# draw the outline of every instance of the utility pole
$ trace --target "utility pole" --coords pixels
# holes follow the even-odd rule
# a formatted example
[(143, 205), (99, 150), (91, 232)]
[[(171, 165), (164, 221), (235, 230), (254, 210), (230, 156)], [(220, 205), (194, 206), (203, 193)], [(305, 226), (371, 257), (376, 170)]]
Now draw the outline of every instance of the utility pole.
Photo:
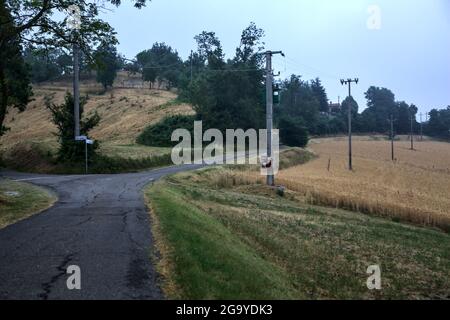
[[(349, 146), (349, 170), (351, 171), (353, 170), (352, 157), (352, 122), (351, 105), (349, 105), (348, 110), (348, 126)], [(353, 83), (358, 84), (359, 80), (358, 78), (352, 79), (346, 79), (348, 80), (341, 79), (341, 84), (344, 85), (348, 84), (348, 89), (349, 95), (348, 93), (349, 98), (352, 98), (351, 91), (351, 84)]]
[[(280, 54), (284, 57), (284, 53), (281, 51), (268, 51), (265, 53), (266, 61), (266, 117), (267, 139), (267, 155), (268, 159), (272, 160), (272, 140), (273, 118), (273, 79), (272, 60), (272, 56), (276, 54)], [(267, 176), (267, 186), (274, 186), (275, 182), (274, 175), (269, 173)], [(272, 167), (273, 169), (273, 162)]]
[(391, 132), (390, 130), (391, 146), (391, 153), (392, 161), (395, 161), (394, 146), (394, 121), (392, 113), (389, 122), (390, 120), (390, 124)]
[(85, 140), (85, 174), (88, 174), (88, 142), (89, 141)]
[(190, 81), (192, 84), (193, 76), (193, 50), (191, 50), (190, 63)]
[(423, 141), (423, 125), (422, 118), (423, 114), (421, 112), (420, 114), (420, 131), (421, 141)]
[(80, 123), (79, 98), (79, 49), (78, 45), (75, 41), (73, 47), (73, 85), (74, 107), (74, 120), (75, 124), (74, 129), (74, 135), (75, 137), (80, 136)]
[(411, 130), (410, 135), (411, 145), (411, 149), (409, 150), (414, 150), (414, 140), (413, 133), (414, 135), (413, 128), (413, 116), (411, 113), (410, 116)]
[(80, 8), (75, 5), (70, 5), (67, 9), (69, 17), (68, 16), (67, 23), (69, 28), (72, 29), (73, 41), (73, 88), (74, 110), (74, 133), (75, 141), (80, 135), (80, 128), (79, 95), (79, 49), (77, 41), (78, 41), (78, 32), (81, 27), (81, 15)]

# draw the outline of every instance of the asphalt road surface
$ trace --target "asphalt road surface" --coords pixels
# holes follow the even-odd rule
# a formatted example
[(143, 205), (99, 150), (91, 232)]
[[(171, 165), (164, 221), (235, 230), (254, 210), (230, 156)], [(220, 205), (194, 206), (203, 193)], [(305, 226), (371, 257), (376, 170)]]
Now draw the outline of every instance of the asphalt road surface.
[[(0, 299), (164, 299), (163, 295), (158, 285), (158, 277), (150, 260), (154, 249), (150, 226), (150, 218), (144, 203), (142, 189), (148, 184), (166, 175), (201, 167), (191, 165), (160, 169), (143, 173), (114, 175), (58, 176), (16, 173), (6, 171), (0, 172), (0, 176), (29, 182), (52, 189), (58, 194), (59, 200), (53, 207), (39, 214), (0, 230)], [(68, 275), (65, 270), (71, 265), (79, 266), (81, 271), (81, 290), (69, 290), (67, 286)]]

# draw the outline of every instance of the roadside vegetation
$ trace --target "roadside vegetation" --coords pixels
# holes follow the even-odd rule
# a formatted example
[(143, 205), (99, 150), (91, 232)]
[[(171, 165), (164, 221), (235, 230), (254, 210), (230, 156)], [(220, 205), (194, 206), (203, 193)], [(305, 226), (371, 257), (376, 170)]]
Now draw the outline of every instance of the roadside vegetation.
[(57, 198), (54, 194), (43, 188), (26, 183), (13, 181), (6, 179), (0, 178), (0, 229), (1, 229), (20, 220), (24, 219), (36, 213), (43, 211), (53, 205)]
[[(95, 160), (90, 153), (90, 173), (109, 173), (132, 172), (163, 166), (171, 165), (170, 156), (170, 148), (152, 147), (136, 144), (136, 138), (148, 124), (156, 123), (167, 115), (184, 114), (189, 114), (193, 112), (189, 105), (175, 101), (176, 95), (170, 92), (157, 90), (125, 89), (114, 89), (107, 93), (96, 92), (99, 88), (85, 81), (82, 90), (82, 96), (88, 96), (84, 109), (86, 116), (91, 117), (96, 111), (101, 119), (98, 125), (91, 129), (90, 137), (100, 142)], [(51, 95), (55, 104), (62, 104), (66, 93), (70, 88), (70, 84), (56, 83), (48, 87), (42, 86), (35, 88), (36, 101), (31, 102), (28, 108), (20, 114), (13, 110), (7, 115), (7, 123), (10, 128), (0, 139), (0, 155), (3, 159), (3, 165), (19, 171), (47, 173), (84, 173), (84, 163), (63, 163), (58, 160), (59, 143), (56, 135), (57, 127), (51, 122), (52, 114), (45, 106), (44, 97)], [(126, 81), (128, 75), (120, 73), (117, 81)]]
[[(450, 295), (450, 246), (449, 235), (440, 231), (403, 224), (350, 211), (315, 206), (308, 203), (308, 199), (289, 189), (280, 194), (265, 185), (254, 169), (243, 166), (237, 167), (211, 168), (172, 176), (150, 186), (145, 193), (151, 212), (158, 251), (155, 255), (155, 262), (163, 278), (163, 287), (169, 298), (188, 299), (427, 299), (448, 299)], [(380, 265), (382, 272), (382, 291), (367, 290), (367, 268), (371, 265)]]

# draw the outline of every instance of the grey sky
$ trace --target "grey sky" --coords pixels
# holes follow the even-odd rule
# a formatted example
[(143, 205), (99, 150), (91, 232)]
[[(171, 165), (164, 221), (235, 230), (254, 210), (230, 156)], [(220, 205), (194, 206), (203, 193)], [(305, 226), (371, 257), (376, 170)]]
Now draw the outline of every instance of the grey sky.
[[(104, 18), (116, 29), (120, 43), (119, 51), (129, 57), (133, 57), (140, 51), (150, 48), (155, 41), (164, 42), (176, 48), (184, 60), (196, 46), (193, 37), (203, 31), (215, 31), (221, 41), (227, 57), (231, 57), (239, 43), (241, 32), (252, 20), (266, 32), (266, 49), (283, 50), (288, 58), (275, 57), (275, 71), (280, 71), (285, 78), (293, 73), (302, 75), (304, 79), (321, 78), (331, 100), (336, 101), (338, 96), (345, 97), (348, 90), (338, 82), (341, 77), (360, 77), (360, 84), (354, 87), (354, 95), (361, 109), (365, 108), (364, 92), (372, 85), (387, 87), (395, 93), (396, 99), (416, 104), (422, 113), (434, 108), (443, 108), (450, 104), (450, 0), (444, 0), (284, 0), (154, 0), (145, 8), (139, 11), (126, 2), (122, 6), (104, 14)], [(377, 5), (381, 10), (381, 30), (371, 30), (366, 26), (370, 16), (368, 9), (370, 5)]]

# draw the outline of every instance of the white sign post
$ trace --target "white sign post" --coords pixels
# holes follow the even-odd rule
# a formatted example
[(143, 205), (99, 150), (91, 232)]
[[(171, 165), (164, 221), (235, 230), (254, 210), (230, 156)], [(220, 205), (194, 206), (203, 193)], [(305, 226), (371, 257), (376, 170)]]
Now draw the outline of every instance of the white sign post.
[(76, 136), (75, 139), (77, 141), (84, 141), (85, 143), (85, 172), (87, 175), (88, 171), (88, 144), (90, 145), (94, 144), (94, 140), (89, 140), (87, 136)]

